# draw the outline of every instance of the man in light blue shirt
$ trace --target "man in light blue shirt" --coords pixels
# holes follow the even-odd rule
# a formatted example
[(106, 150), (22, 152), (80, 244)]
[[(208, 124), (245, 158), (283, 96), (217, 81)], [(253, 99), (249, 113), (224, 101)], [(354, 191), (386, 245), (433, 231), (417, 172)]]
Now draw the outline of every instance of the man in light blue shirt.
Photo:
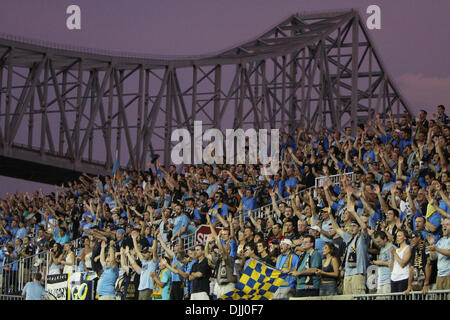
[(27, 231), (23, 222), (21, 220), (19, 223), (19, 228), (16, 233), (15, 237), (18, 238), (22, 239), (23, 241), (23, 238), (27, 235)]
[(35, 273), (33, 277), (33, 281), (26, 284), (23, 289), (22, 294), (25, 298), (25, 300), (40, 300), (47, 299), (47, 294), (44, 288), (41, 284), (40, 282), (41, 282), (42, 277), (41, 273)]
[(377, 231), (374, 236), (374, 241), (376, 245), (380, 248), (380, 252), (378, 255), (378, 259), (370, 262), (378, 267), (377, 290), (377, 294), (386, 294), (391, 292), (391, 271), (389, 267), (391, 256), (390, 247), (391, 249), (392, 245), (388, 240), (386, 233), (382, 231)]
[(215, 175), (211, 175), (209, 178), (209, 183), (210, 183), (207, 189), (206, 188), (206, 192), (210, 198), (218, 189), (218, 185), (217, 178)]
[(155, 272), (158, 266), (157, 245), (157, 241), (153, 241), (153, 245), (151, 251), (149, 246), (140, 249), (137, 241), (139, 234), (137, 231), (132, 231), (131, 235), (136, 253), (142, 264), (142, 270), (140, 276), (140, 280), (138, 289), (139, 293), (139, 300), (151, 300), (154, 287), (154, 281), (150, 274)]
[(354, 210), (354, 204), (352, 201), (347, 207), (347, 211), (351, 213), (353, 219), (350, 225), (350, 233), (344, 232), (344, 230), (337, 225), (335, 218), (330, 215), (332, 226), (345, 242), (347, 247), (345, 257), (344, 255), (345, 269), (343, 295), (365, 294), (367, 268), (369, 263), (368, 250), (370, 239), (367, 230), (367, 226)]
[(430, 252), (430, 258), (433, 260), (438, 260), (437, 267), (436, 290), (450, 290), (450, 237), (449, 239), (450, 231), (450, 218), (446, 218), (442, 220), (443, 237), (436, 243), (438, 244), (434, 245), (434, 239), (431, 235), (427, 239), (429, 243), (433, 243), (427, 248)]
[(189, 224), (190, 223), (189, 219), (186, 215), (183, 210), (184, 210), (183, 206), (179, 204), (177, 204), (174, 209), (175, 209), (175, 213), (176, 217), (174, 221), (174, 225), (172, 230), (172, 234), (171, 241), (175, 240), (186, 232)]
[(65, 227), (59, 227), (58, 229), (57, 227), (53, 234), (53, 239), (54, 239), (56, 243), (60, 243), (62, 245), (68, 242), (69, 240), (69, 236), (68, 238), (67, 232)]

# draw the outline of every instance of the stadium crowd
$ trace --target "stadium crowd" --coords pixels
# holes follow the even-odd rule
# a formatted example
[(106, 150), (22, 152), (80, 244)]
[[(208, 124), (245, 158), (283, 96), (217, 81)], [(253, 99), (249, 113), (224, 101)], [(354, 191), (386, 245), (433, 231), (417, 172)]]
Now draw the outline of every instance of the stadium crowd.
[[(391, 114), (384, 125), (380, 117), (359, 126), (355, 137), (348, 126), (343, 132), (327, 133), (324, 127), (310, 133), (301, 128), (292, 137), (281, 128), (280, 170), (272, 176), (261, 176), (261, 165), (242, 164), (232, 165), (185, 165), (179, 172), (173, 164), (166, 171), (155, 156), (148, 164), (148, 171), (142, 172), (120, 170), (118, 175), (110, 177), (82, 175), (78, 180), (56, 187), (55, 192), (46, 195), (42, 192), (8, 194), (0, 202), (0, 241), (3, 248), (0, 254), (3, 267), (4, 294), (19, 289), (4, 282), (17, 272), (17, 260), (50, 249), (52, 258), (47, 274), (69, 273), (75, 271), (94, 272), (98, 277), (97, 292), (99, 299), (172, 299), (216, 299), (231, 291), (252, 258), (286, 273), (285, 283), (274, 294), (274, 299), (337, 294), (366, 294), (370, 266), (377, 266), (376, 291), (380, 293), (421, 291), (450, 289), (450, 212), (448, 168), (450, 130), (444, 106), (437, 106), (437, 114), (429, 121), (426, 110), (421, 110), (418, 119), (403, 118), (396, 122)], [(182, 239), (201, 225), (209, 225), (211, 232), (204, 243), (191, 248), (184, 248)], [(312, 191), (316, 177), (329, 177), (342, 174), (339, 184), (324, 178), (322, 186)], [(82, 237), (83, 247), (75, 251), (70, 241)], [(252, 210), (269, 204), (261, 217), (253, 216)]]

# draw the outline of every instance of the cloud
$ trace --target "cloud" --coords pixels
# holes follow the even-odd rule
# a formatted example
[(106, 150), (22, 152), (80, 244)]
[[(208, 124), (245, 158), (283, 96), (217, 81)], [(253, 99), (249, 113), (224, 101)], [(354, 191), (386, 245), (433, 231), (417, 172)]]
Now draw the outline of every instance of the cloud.
[(401, 93), (409, 103), (414, 112), (425, 107), (426, 111), (436, 112), (436, 106), (440, 104), (448, 105), (450, 98), (450, 76), (446, 77), (440, 77), (426, 76), (421, 73), (407, 73), (396, 78), (395, 81), (401, 92)]

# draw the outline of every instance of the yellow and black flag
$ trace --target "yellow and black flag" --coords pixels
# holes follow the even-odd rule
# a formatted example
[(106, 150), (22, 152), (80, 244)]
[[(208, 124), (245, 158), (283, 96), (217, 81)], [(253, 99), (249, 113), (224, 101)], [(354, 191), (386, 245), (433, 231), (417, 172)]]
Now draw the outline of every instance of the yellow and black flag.
[(244, 270), (234, 290), (220, 297), (221, 300), (271, 300), (274, 294), (285, 281), (286, 274), (283, 274), (278, 270), (269, 267), (257, 261), (252, 259), (248, 266)]

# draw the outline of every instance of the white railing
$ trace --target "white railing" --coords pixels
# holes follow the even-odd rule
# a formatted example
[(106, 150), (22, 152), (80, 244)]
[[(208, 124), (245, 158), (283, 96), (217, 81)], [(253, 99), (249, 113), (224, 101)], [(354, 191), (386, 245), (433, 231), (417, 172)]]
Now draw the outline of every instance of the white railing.
[(317, 197), (317, 188), (322, 188), (323, 186), (324, 181), (327, 180), (328, 185), (334, 184), (332, 185), (340, 184), (341, 178), (343, 175), (350, 176), (351, 181), (355, 181), (355, 176), (353, 172), (348, 172), (350, 173), (339, 174), (328, 176), (323, 176), (315, 178), (314, 195), (314, 197)]
[(450, 290), (434, 290), (428, 292), (424, 294), (420, 291), (411, 292), (407, 296), (401, 292), (400, 293), (378, 294), (354, 295), (353, 298), (357, 300), (415, 300), (413, 301), (422, 300), (449, 300), (450, 296)]

